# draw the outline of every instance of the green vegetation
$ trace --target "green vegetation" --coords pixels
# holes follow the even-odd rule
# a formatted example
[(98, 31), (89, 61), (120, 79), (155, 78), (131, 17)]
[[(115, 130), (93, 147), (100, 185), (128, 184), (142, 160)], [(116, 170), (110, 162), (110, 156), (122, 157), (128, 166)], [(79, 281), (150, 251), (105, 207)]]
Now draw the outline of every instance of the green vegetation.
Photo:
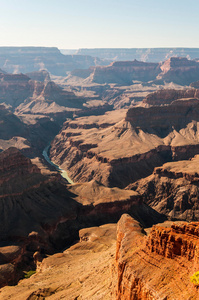
[(25, 270), (24, 273), (25, 273), (24, 278), (29, 278), (34, 274), (37, 272), (35, 270), (31, 270), (27, 272)]
[(191, 281), (194, 285), (199, 286), (199, 271), (197, 271), (197, 272), (193, 274), (190, 278)]

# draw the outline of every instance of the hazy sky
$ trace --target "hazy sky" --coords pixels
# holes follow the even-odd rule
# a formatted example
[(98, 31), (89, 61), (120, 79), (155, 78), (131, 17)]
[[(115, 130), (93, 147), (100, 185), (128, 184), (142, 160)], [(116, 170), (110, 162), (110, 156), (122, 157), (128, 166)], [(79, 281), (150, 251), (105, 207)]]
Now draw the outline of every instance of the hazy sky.
[(0, 46), (55, 46), (62, 49), (93, 48), (101, 48), (110, 47), (114, 48), (155, 47), (199, 47), (199, 0), (101, 0), (4, 0), (0, 0)]

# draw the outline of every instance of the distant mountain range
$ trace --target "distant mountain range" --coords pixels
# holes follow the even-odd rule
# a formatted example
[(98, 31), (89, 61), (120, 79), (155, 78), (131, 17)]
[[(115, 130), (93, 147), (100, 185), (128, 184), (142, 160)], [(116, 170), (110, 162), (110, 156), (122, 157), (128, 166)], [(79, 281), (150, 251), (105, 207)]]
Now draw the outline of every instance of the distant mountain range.
[(76, 50), (59, 50), (64, 54), (88, 55), (90, 56), (97, 57), (101, 59), (105, 59), (117, 61), (124, 61), (137, 59), (138, 60), (146, 62), (158, 62), (166, 60), (171, 57), (187, 57), (188, 59), (192, 59), (199, 58), (199, 48), (95, 48), (89, 49), (83, 48)]

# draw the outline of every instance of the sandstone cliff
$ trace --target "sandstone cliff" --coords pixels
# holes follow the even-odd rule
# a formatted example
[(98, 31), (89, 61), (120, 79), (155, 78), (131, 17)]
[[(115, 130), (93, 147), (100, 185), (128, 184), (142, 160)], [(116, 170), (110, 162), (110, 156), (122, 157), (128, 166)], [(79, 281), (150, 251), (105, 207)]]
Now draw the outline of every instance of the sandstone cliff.
[(167, 225), (169, 228), (164, 225), (158, 226), (153, 226), (152, 230), (148, 237), (145, 236), (139, 224), (127, 215), (123, 215), (118, 224), (117, 233), (116, 260), (113, 269), (113, 299), (138, 300), (153, 300), (173, 299), (177, 300), (198, 299), (198, 290), (190, 281), (190, 277), (194, 272), (198, 270), (199, 264), (198, 260), (197, 247), (199, 241), (198, 234), (199, 223)]

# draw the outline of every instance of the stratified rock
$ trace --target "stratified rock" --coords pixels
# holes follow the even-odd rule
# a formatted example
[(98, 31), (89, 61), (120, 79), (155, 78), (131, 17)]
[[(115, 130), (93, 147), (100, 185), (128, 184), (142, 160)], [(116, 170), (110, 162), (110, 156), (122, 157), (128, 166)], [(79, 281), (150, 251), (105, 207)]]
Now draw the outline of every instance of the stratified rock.
[(35, 164), (34, 166), (29, 159), (25, 157), (15, 148), (12, 148), (0, 153), (1, 170), (0, 175), (0, 216), (2, 225), (0, 229), (0, 244), (2, 240), (17, 241), (31, 242), (33, 251), (37, 251), (37, 245), (42, 245), (46, 252), (50, 249), (59, 249), (73, 242), (77, 239), (79, 229), (96, 225), (96, 226), (110, 222), (117, 222), (123, 212), (128, 212), (144, 224), (149, 226), (165, 218), (160, 215), (144, 204), (139, 196), (136, 192), (121, 190), (118, 188), (108, 188), (94, 181), (88, 183), (76, 184), (68, 186), (65, 180), (59, 175), (51, 174), (43, 175)]
[(184, 85), (188, 85), (193, 82), (197, 80), (198, 80), (199, 76), (199, 62), (198, 62), (194, 60), (188, 60), (187, 58), (181, 57), (171, 57), (162, 64), (161, 67), (162, 72), (163, 73), (159, 74), (158, 79), (162, 79), (166, 82), (173, 82), (177, 84)]
[(154, 209), (172, 219), (187, 220), (189, 221), (194, 220), (199, 220), (199, 206), (198, 202), (199, 192), (199, 176), (198, 172), (199, 164), (199, 155), (187, 161), (182, 161), (167, 163), (162, 166), (155, 169), (152, 175), (146, 178), (142, 179), (137, 182), (128, 186), (128, 188), (135, 190), (143, 197), (144, 201)]
[(199, 90), (195, 89), (184, 89), (180, 90), (170, 89), (162, 89), (155, 92), (151, 93), (148, 94), (143, 101), (143, 103), (153, 106), (157, 106), (161, 105), (170, 104), (175, 100), (185, 98), (199, 98)]
[[(56, 104), (62, 106), (67, 107), (78, 108), (82, 108), (85, 100), (76, 96), (73, 92), (69, 92), (64, 90), (53, 82), (48, 80), (44, 81), (35, 81), (30, 79), (27, 75), (21, 74), (6, 74), (0, 73), (0, 101), (12, 106), (14, 108), (18, 107), (16, 111), (25, 111), (24, 106), (31, 107), (33, 113), (41, 113), (41, 106), (39, 112), (39, 101), (45, 103), (47, 107), (51, 105), (52, 106)], [(37, 105), (37, 112), (33, 107)], [(56, 112), (56, 107), (54, 107), (54, 112)], [(42, 114), (46, 113), (43, 109)]]
[(123, 188), (132, 182), (149, 175), (153, 172), (154, 167), (160, 166), (167, 161), (189, 159), (199, 152), (198, 128), (199, 114), (199, 98), (185, 98), (172, 101), (170, 105), (143, 107), (134, 107), (129, 109), (124, 119), (124, 112), (119, 116), (119, 111), (108, 113), (104, 116), (96, 118), (81, 118), (66, 122), (63, 126), (63, 128), (53, 141), (50, 153), (52, 160), (63, 168), (68, 170), (70, 177), (75, 181), (89, 181), (93, 179), (107, 186), (118, 186)]
[(151, 63), (145, 63), (140, 61), (134, 60), (135, 61), (117, 62), (112, 63), (108, 66), (102, 67), (94, 67), (90, 68), (87, 72), (77, 71), (74, 72), (73, 75), (85, 78), (87, 76), (92, 76), (92, 82), (101, 83), (99, 84), (110, 83), (114, 83), (126, 85), (132, 84), (132, 80), (144, 81), (145, 82), (156, 79), (156, 77), (161, 71), (159, 64)]
[(199, 223), (193, 223), (189, 224), (185, 223), (172, 225), (170, 224), (163, 224), (158, 226), (154, 226), (148, 237), (143, 234), (141, 228), (138, 223), (127, 215), (123, 215), (118, 224), (117, 231), (117, 236), (116, 257), (112, 272), (113, 278), (113, 299), (128, 300), (161, 300), (166, 299), (170, 300), (193, 299), (198, 299), (198, 291), (190, 281), (190, 277), (199, 267), (197, 247), (198, 247), (199, 239), (198, 233)]

